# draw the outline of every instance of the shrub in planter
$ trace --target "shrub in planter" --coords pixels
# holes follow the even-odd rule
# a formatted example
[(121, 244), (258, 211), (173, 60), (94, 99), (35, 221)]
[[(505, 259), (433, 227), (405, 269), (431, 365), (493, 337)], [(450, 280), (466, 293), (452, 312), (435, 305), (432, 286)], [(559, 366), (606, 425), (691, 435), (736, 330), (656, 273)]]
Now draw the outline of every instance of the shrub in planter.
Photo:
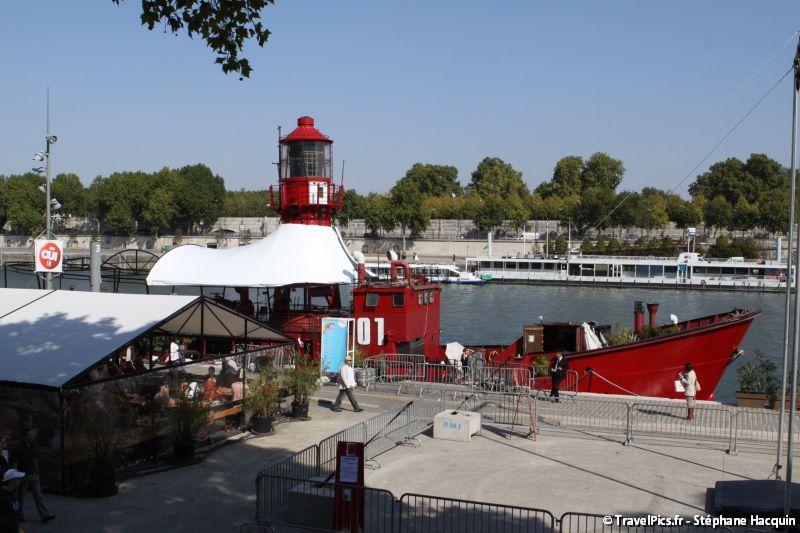
[(245, 397), (245, 403), (253, 409), (252, 429), (256, 433), (270, 433), (272, 430), (272, 425), (274, 421), (274, 417), (279, 405), (279, 391), (280, 385), (277, 379), (272, 378), (265, 370), (261, 370), (258, 378), (249, 384)]
[(533, 364), (536, 376), (550, 376), (550, 359), (546, 355), (542, 355), (534, 360)]
[(195, 443), (197, 435), (202, 428), (207, 425), (209, 416), (209, 409), (199, 395), (190, 398), (182, 393), (176, 401), (174, 406), (170, 411), (170, 420), (173, 437), (173, 447), (176, 461), (184, 461), (194, 458), (195, 452)]
[(737, 404), (741, 407), (769, 407), (772, 396), (777, 390), (778, 381), (776, 375), (777, 366), (774, 362), (766, 358), (760, 351), (756, 349), (753, 359), (737, 367), (737, 374), (739, 378), (739, 389), (736, 394), (737, 398)]
[(303, 354), (295, 354), (293, 358), (293, 366), (289, 368), (285, 371), (284, 381), (289, 391), (293, 395), (292, 408), (292, 417), (306, 420), (311, 419), (308, 417), (309, 397), (319, 388), (320, 370), (312, 361), (309, 361)]

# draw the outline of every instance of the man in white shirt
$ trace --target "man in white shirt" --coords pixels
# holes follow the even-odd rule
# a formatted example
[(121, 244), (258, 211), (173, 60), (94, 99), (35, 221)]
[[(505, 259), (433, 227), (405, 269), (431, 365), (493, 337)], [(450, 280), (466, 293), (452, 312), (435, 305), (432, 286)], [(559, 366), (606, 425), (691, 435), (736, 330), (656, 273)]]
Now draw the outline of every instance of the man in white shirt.
[(352, 357), (347, 355), (344, 362), (339, 371), (339, 392), (334, 404), (332, 410), (337, 412), (341, 411), (340, 405), (345, 394), (351, 403), (355, 412), (360, 412), (365, 409), (360, 408), (352, 390), (356, 385), (353, 369), (351, 365), (352, 361)]

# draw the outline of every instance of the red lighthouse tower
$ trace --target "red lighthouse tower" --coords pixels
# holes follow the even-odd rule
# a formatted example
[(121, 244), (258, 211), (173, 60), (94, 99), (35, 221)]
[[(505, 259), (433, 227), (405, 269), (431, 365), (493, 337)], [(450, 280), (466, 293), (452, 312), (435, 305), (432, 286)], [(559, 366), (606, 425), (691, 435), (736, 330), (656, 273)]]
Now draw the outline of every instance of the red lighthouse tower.
[(275, 205), (274, 189), (270, 186), (270, 196), (272, 207), (280, 213), (282, 222), (299, 224), (331, 226), (334, 213), (342, 207), (342, 188), (332, 183), (332, 140), (315, 128), (313, 118), (306, 116), (298, 118), (296, 129), (289, 134), (279, 139), (279, 206)]

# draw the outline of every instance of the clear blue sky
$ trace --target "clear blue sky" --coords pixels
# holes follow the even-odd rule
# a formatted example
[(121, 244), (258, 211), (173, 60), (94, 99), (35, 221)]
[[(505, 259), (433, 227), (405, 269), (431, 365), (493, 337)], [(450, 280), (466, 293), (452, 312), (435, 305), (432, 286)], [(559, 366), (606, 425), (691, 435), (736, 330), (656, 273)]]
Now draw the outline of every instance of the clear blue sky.
[[(554, 163), (563, 155), (605, 151), (623, 160), (628, 173), (622, 187), (668, 186), (677, 183), (790, 65), (795, 43), (789, 45), (711, 121), (705, 119), (800, 26), (800, 8), (796, 1), (561, 1), (457, 1), (280, 0), (263, 14), (274, 35), (263, 49), (253, 46), (247, 52), (255, 71), (249, 81), (222, 74), (203, 42), (147, 29), (139, 25), (140, 1), (126, 0), (118, 8), (109, 0), (4, 0), (0, 21), (0, 174), (28, 171), (43, 139), (45, 88), (49, 82), (53, 92), (53, 131), (60, 137), (53, 159), (55, 172), (76, 171), (87, 185), (94, 177), (118, 170), (149, 170), (203, 161), (225, 178), (228, 188), (263, 188), (275, 182), (276, 126), (290, 129), (301, 114), (314, 116), (320, 129), (333, 138), (337, 170), (346, 158), (346, 186), (362, 191), (384, 191), (416, 161), (456, 165), (463, 184), (483, 156), (499, 156), (518, 168), (531, 188), (550, 177)], [(710, 160), (762, 151), (788, 165), (790, 122), (790, 83), (788, 78)]]

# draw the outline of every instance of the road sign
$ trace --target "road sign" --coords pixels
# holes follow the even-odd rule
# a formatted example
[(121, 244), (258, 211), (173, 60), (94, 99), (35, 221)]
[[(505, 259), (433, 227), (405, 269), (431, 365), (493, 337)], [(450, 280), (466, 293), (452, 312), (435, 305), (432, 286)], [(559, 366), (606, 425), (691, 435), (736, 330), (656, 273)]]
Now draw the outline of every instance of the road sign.
[(692, 227), (688, 228), (687, 229), (687, 233), (688, 237), (695, 237), (696, 233), (696, 228)]
[(35, 242), (35, 271), (40, 272), (61, 273), (63, 265), (63, 257), (64, 243), (60, 240), (55, 240), (37, 239)]

